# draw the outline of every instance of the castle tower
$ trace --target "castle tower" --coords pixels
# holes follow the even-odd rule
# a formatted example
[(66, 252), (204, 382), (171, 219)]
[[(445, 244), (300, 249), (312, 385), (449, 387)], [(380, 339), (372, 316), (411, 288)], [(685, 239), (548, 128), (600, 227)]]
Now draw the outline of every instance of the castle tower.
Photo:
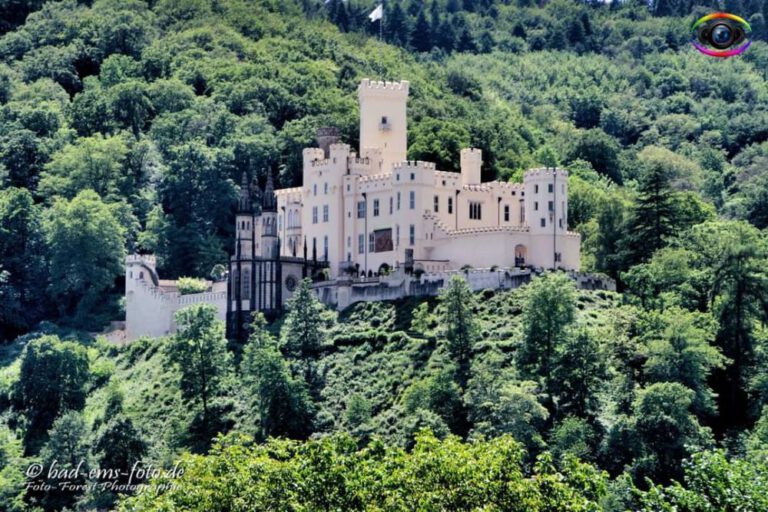
[(236, 255), (242, 256), (243, 258), (250, 257), (253, 249), (254, 233), (255, 226), (254, 218), (255, 212), (252, 199), (251, 190), (248, 181), (247, 172), (242, 173), (236, 220), (236, 239), (238, 242), (236, 249)]
[(377, 148), (381, 150), (382, 160), (382, 172), (390, 172), (394, 163), (403, 162), (407, 157), (407, 122), (406, 109), (409, 90), (409, 81), (393, 82), (382, 82), (363, 79), (358, 88), (358, 93), (360, 108), (360, 155), (364, 156), (367, 149)]
[(262, 231), (261, 236), (262, 240), (261, 249), (262, 247), (261, 256), (265, 259), (273, 259), (279, 256), (279, 252), (277, 225), (277, 200), (274, 191), (274, 186), (272, 173), (268, 171), (267, 180), (263, 196), (261, 212)]
[(473, 148), (461, 149), (460, 156), (461, 177), (463, 185), (478, 185), (481, 183), (482, 151), (479, 149)]
[(565, 169), (551, 168), (541, 168), (527, 171), (524, 175), (525, 203), (525, 210), (526, 222), (530, 230), (531, 237), (535, 246), (533, 253), (543, 266), (550, 268), (558, 268), (562, 266), (562, 253), (567, 249), (564, 245), (568, 227), (567, 221), (568, 203), (568, 173)]

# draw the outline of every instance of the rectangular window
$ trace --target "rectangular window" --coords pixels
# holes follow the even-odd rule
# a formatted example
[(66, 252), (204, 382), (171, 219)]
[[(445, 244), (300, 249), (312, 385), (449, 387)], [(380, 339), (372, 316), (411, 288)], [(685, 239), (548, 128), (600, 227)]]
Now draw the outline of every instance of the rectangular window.
[(397, 210), (399, 211), (401, 207), (401, 194), (398, 190), (397, 195)]
[(448, 214), (452, 214), (453, 212), (453, 197), (449, 197), (448, 200), (448, 206), (447, 208)]
[(312, 209), (312, 220), (313, 224), (317, 224), (318, 222), (318, 207), (316, 206), (315, 205)]
[(329, 187), (327, 182), (325, 183), (324, 184), (324, 194), (327, 195), (329, 190)]
[(538, 211), (539, 207), (539, 203), (538, 202), (534, 202), (534, 211)]
[(537, 183), (534, 187), (534, 193), (538, 194), (539, 190), (539, 186)]
[(559, 220), (559, 226), (562, 230), (563, 226), (563, 220), (561, 217)]
[(540, 222), (541, 227), (546, 227), (546, 219), (541, 217)]
[(414, 246), (415, 244), (415, 225), (411, 224), (409, 227), (409, 245)]
[(359, 201), (357, 204), (357, 218), (365, 218), (366, 210), (366, 206), (365, 201)]
[(396, 225), (396, 229), (395, 242), (396, 246), (399, 246), (400, 230), (400, 226), (398, 225), (400, 224)]
[(313, 184), (313, 195), (316, 196), (317, 194), (317, 184)]
[(410, 173), (410, 177), (411, 181), (415, 180), (415, 173)]
[(409, 196), (409, 205), (410, 209), (415, 209), (416, 205), (416, 196), (415, 191), (410, 191)]
[(378, 253), (391, 251), (393, 250), (392, 231), (391, 227), (384, 229), (375, 230), (371, 235), (373, 238), (373, 244), (371, 252)]
[(549, 201), (548, 204), (548, 211), (550, 212), (554, 211), (554, 203), (553, 201)]
[(278, 231), (281, 231), (282, 229), (282, 215), (278, 215), (278, 223), (277, 227)]
[(509, 222), (510, 220), (510, 209), (509, 205), (505, 205), (504, 208), (504, 220), (505, 222)]
[(328, 222), (329, 220), (329, 205), (324, 205), (323, 208), (323, 222)]
[(329, 241), (328, 236), (324, 236), (324, 261), (328, 261), (329, 245)]
[(558, 262), (562, 262), (562, 255), (560, 252), (556, 252), (555, 255), (555, 261)]
[(481, 211), (482, 206), (480, 202), (469, 202), (469, 218), (473, 220), (481, 220), (482, 214), (482, 209)]
[(553, 193), (554, 191), (554, 185), (552, 184), (548, 184), (548, 191), (549, 193)]
[(351, 236), (348, 236), (347, 239), (347, 248), (351, 248)]
[(250, 273), (249, 269), (244, 269), (243, 274), (242, 293), (243, 297), (250, 297)]
[(389, 201), (389, 214), (392, 215), (393, 213), (393, 209), (394, 201), (392, 196), (390, 196)]
[(380, 205), (379, 199), (374, 199), (373, 204), (373, 215), (374, 217), (378, 217), (379, 215), (379, 203)]
[(375, 252), (375, 239), (374, 234), (372, 231), (369, 235), (369, 243), (368, 252), (371, 253)]
[(358, 237), (358, 252), (359, 254), (363, 254), (365, 252), (365, 248), (364, 243), (365, 245), (365, 239), (363, 234), (359, 234)]
[(434, 213), (438, 213), (439, 211), (439, 196), (435, 195), (437, 196), (434, 196)]

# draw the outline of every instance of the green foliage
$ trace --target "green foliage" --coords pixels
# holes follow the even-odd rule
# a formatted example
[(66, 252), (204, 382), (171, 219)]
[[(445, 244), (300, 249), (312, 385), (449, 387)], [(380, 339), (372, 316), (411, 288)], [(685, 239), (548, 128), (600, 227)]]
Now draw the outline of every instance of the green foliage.
[[(67, 480), (74, 486), (80, 486), (84, 485), (91, 466), (89, 454), (89, 434), (82, 416), (78, 411), (69, 411), (57, 418), (48, 434), (49, 440), (40, 454), (44, 468), (55, 468), (71, 472), (73, 476)], [(50, 510), (59, 510), (63, 508), (70, 508), (74, 505), (77, 498), (77, 492), (61, 492), (59, 478), (53, 477), (48, 478), (48, 472), (44, 471), (39, 478), (49, 485), (50, 490), (43, 491), (40, 501), (44, 508)]]
[(15, 408), (22, 413), (27, 423), (26, 427), (25, 446), (27, 453), (36, 453), (48, 430), (60, 414), (68, 410), (78, 411), (84, 407), (86, 396), (86, 388), (89, 378), (89, 363), (85, 349), (77, 343), (60, 341), (56, 336), (42, 336), (30, 342), (22, 352), (19, 378), (14, 387), (13, 400)]
[[(253, 445), (248, 438), (224, 438), (219, 440), (208, 457), (188, 456), (183, 460), (185, 474), (167, 491), (158, 490), (162, 486), (152, 485), (144, 493), (123, 503), (121, 510), (155, 510), (164, 508), (183, 507), (193, 510), (252, 510), (298, 508), (310, 510), (327, 509), (360, 510), (470, 510), (488, 508), (516, 511), (575, 510), (597, 510), (599, 501), (606, 491), (604, 474), (571, 458), (566, 459), (560, 472), (556, 470), (549, 459), (544, 458), (536, 465), (533, 476), (526, 478), (521, 463), (523, 453), (519, 444), (506, 435), (491, 441), (463, 443), (453, 436), (439, 442), (431, 433), (421, 432), (411, 453), (388, 446), (378, 441), (361, 450), (357, 449), (353, 440), (347, 437), (337, 437), (299, 444), (274, 440), (265, 446)], [(235, 482), (249, 481), (247, 488)]]
[(206, 304), (198, 304), (179, 310), (175, 316), (178, 332), (167, 347), (168, 360), (177, 367), (181, 374), (179, 385), (183, 397), (202, 406), (202, 435), (210, 438), (211, 407), (214, 399), (221, 390), (222, 381), (227, 373), (231, 358), (226, 348), (226, 341), (223, 322), (217, 319), (217, 307)]
[(193, 294), (205, 292), (208, 288), (208, 284), (203, 280), (195, 278), (189, 277), (180, 277), (177, 281), (177, 286), (178, 290), (181, 295)]
[(447, 343), (448, 350), (456, 367), (457, 379), (460, 388), (465, 388), (468, 379), (473, 347), (478, 337), (478, 328), (474, 318), (475, 298), (466, 281), (460, 276), (455, 275), (451, 277), (446, 287), (441, 293), (440, 297), (443, 307), (443, 312), (440, 323)]
[(84, 326), (95, 325), (92, 315), (98, 311), (103, 296), (114, 284), (116, 277), (123, 272), (125, 254), (124, 241), (125, 231), (118, 221), (116, 207), (103, 203), (96, 193), (90, 190), (79, 192), (71, 201), (64, 199), (56, 200), (43, 223), (50, 258), (50, 297), (56, 301), (60, 315), (73, 315), (73, 323)]
[(297, 372), (302, 375), (311, 392), (316, 395), (320, 384), (315, 366), (324, 337), (322, 326), (321, 314), (323, 307), (311, 289), (311, 279), (304, 279), (294, 293), (293, 297), (288, 302), (287, 307), (289, 312), (285, 321), (282, 336), (286, 353), (293, 359), (293, 364)]

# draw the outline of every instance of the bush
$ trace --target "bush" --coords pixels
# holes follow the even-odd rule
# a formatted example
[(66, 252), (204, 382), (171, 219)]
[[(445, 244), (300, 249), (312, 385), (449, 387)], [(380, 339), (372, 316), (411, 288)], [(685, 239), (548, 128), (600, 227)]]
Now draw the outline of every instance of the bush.
[(208, 288), (208, 284), (204, 280), (188, 277), (180, 277), (177, 282), (177, 287), (180, 294), (183, 295), (193, 294), (205, 292)]

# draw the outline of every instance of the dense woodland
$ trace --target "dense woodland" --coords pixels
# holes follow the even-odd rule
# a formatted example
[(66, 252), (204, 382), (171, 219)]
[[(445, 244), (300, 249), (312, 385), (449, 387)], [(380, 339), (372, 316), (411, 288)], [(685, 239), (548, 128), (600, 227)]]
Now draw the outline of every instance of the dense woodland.
[[(366, 17), (376, 4), (357, 0), (98, 0), (91, 2), (0, 1), (0, 511), (111, 508), (221, 510), (768, 510), (768, 85), (767, 3), (736, 0), (721, 6), (750, 20), (755, 43), (742, 57), (726, 59), (705, 58), (688, 45), (690, 23), (717, 6), (687, 2), (530, 2), (526, 0), (388, 0), (383, 28)], [(317, 127), (334, 125), (354, 148), (357, 134), (356, 84), (362, 77), (411, 80), (408, 157), (436, 162), (441, 170), (458, 170), (459, 149), (472, 145), (484, 151), (483, 179), (517, 180), (533, 165), (560, 165), (570, 170), (570, 227), (582, 233), (582, 268), (616, 278), (620, 293), (578, 291), (563, 274), (544, 274), (519, 291), (472, 294), (458, 277), (439, 298), (358, 305), (338, 314), (319, 305), (304, 282), (284, 317), (270, 324), (256, 316), (246, 345), (228, 343), (212, 309), (202, 306), (179, 312), (180, 334), (119, 347), (91, 335), (121, 316), (123, 257), (133, 251), (157, 253), (162, 277), (208, 278), (232, 248), (233, 210), (242, 172), (261, 180), (277, 171), (282, 187), (301, 184), (301, 148), (312, 145)], [(24, 490), (28, 464), (86, 460), (89, 467), (125, 467), (140, 459), (170, 466), (181, 457), (188, 469), (175, 490), (153, 490), (123, 500), (109, 490), (69, 493)]]

